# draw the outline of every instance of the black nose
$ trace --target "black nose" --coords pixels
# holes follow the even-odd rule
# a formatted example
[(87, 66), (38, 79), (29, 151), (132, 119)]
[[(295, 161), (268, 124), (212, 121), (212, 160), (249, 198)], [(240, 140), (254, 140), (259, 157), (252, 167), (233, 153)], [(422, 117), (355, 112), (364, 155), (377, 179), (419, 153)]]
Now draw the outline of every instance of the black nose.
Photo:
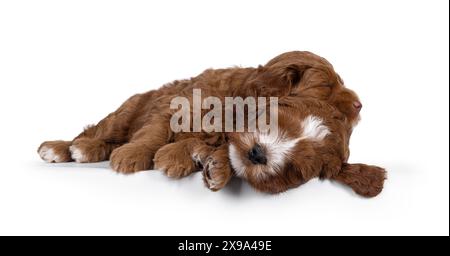
[(264, 152), (263, 148), (259, 145), (255, 145), (248, 153), (248, 157), (251, 162), (256, 165), (257, 164), (263, 164), (263, 165), (267, 164), (267, 159), (264, 153)]

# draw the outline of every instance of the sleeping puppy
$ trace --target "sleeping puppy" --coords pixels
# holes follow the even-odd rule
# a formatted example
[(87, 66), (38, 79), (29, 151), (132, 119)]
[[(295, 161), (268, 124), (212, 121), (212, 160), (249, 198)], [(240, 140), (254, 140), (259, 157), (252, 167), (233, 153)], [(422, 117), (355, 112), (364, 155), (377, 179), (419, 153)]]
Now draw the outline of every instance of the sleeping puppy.
[(217, 147), (213, 147), (202, 141), (192, 138), (185, 138), (161, 148), (155, 155), (155, 168), (165, 171), (169, 176), (179, 178), (185, 176), (187, 170), (202, 169), (205, 185), (215, 192), (226, 186), (234, 175), (248, 181), (251, 186), (260, 191), (270, 193), (279, 193), (298, 186), (314, 178), (329, 179), (338, 181), (349, 186), (357, 193), (366, 197), (373, 197), (379, 194), (382, 190), (385, 178), (385, 172), (382, 168), (360, 164), (348, 164), (349, 150), (349, 140), (353, 130), (359, 120), (360, 107), (355, 107), (353, 102), (360, 102), (356, 94), (349, 90), (345, 90), (339, 97), (345, 98), (347, 103), (345, 114), (330, 104), (308, 97), (286, 97), (280, 100), (278, 110), (278, 133), (259, 132), (227, 133), (221, 145)]

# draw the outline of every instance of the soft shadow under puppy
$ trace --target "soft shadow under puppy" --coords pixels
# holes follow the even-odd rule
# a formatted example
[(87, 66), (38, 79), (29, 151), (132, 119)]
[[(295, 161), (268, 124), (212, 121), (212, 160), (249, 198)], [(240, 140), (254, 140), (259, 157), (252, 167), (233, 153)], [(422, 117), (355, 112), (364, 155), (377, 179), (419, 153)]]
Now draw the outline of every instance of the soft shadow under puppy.
[(74, 168), (93, 169), (110, 169), (110, 166), (109, 161), (101, 161), (103, 162), (89, 163), (82, 163), (84, 164), (74, 162), (56, 163), (49, 165), (53, 168)]
[(227, 194), (233, 196), (238, 196), (242, 194), (243, 190), (243, 180), (235, 177), (233, 177), (229, 182), (226, 187), (225, 187), (221, 190), (223, 191)]

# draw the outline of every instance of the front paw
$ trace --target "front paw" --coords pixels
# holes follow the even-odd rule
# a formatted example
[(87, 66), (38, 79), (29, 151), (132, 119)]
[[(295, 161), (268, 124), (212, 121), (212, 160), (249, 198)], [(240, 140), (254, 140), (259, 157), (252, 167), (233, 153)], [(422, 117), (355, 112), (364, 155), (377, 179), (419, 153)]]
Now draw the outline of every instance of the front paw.
[(206, 159), (204, 164), (203, 173), (203, 180), (207, 188), (213, 191), (217, 191), (221, 189), (226, 186), (230, 179), (231, 179), (232, 173), (229, 163), (228, 159), (219, 159), (213, 156)]
[(139, 171), (148, 170), (151, 168), (152, 162), (153, 154), (147, 150), (144, 146), (137, 144), (127, 144), (114, 150), (111, 155), (110, 160), (110, 164), (113, 170), (119, 173), (126, 174), (131, 174)]
[(196, 166), (186, 150), (182, 147), (180, 147), (177, 143), (173, 143), (165, 146), (158, 150), (153, 161), (154, 161), (154, 168), (163, 171), (168, 177), (175, 178), (181, 178), (189, 175), (197, 170)]

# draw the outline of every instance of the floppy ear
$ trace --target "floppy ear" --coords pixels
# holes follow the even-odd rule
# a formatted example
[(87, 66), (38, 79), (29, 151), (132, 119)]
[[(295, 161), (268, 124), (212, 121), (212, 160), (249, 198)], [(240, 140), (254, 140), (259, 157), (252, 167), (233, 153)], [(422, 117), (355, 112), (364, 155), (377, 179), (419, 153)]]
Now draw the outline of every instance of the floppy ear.
[(311, 68), (311, 66), (309, 65), (290, 64), (288, 65), (274, 65), (268, 69), (276, 76), (280, 79), (281, 82), (289, 84), (289, 86), (295, 86), (299, 84), (302, 79), (305, 72), (307, 70)]
[(294, 65), (290, 65), (286, 67), (284, 72), (285, 80), (288, 81), (291, 86), (295, 86), (299, 84), (300, 80), (301, 80), (306, 69), (310, 68), (309, 67), (303, 66)]
[(256, 89), (259, 93), (257, 94), (264, 96), (285, 96), (290, 94), (292, 88), (298, 85), (300, 82), (306, 69), (311, 67), (307, 65), (298, 65), (293, 64), (289, 65), (275, 65), (268, 67), (260, 67), (258, 74), (253, 82)]

